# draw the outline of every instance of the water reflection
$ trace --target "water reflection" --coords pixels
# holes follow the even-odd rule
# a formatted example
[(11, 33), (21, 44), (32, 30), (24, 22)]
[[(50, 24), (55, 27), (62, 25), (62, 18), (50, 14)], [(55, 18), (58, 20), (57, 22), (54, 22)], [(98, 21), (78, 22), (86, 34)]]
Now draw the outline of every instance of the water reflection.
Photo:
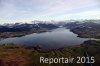
[(67, 46), (76, 45), (80, 44), (89, 39), (87, 38), (81, 38), (77, 37), (77, 34), (74, 34), (72, 31), (71, 33), (69, 29), (62, 28), (58, 28), (56, 29), (55, 29), (49, 32), (40, 33), (36, 33), (28, 35), (21, 37), (19, 37), (7, 38), (0, 41), (0, 44), (9, 43), (21, 44), (30, 45), (40, 45), (44, 47), (45, 48), (50, 48), (48, 49), (53, 48), (59, 48)]

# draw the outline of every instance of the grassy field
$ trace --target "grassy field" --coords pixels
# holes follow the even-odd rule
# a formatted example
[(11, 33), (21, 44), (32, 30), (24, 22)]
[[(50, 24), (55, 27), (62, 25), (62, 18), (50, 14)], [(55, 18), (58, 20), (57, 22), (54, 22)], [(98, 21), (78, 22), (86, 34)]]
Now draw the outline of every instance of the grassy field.
[(100, 39), (100, 29), (96, 29), (84, 28), (74, 28), (76, 29), (71, 29), (72, 32), (79, 35), (78, 36), (78, 37), (89, 38), (95, 38)]
[[(63, 48), (50, 50), (44, 50), (40, 48), (42, 47), (38, 46), (30, 46), (32, 47), (28, 46), (19, 45), (17, 44), (18, 45), (14, 44), (6, 44), (0, 45), (0, 66), (78, 66), (76, 65), (81, 66), (90, 66), (90, 64), (85, 64), (87, 63), (83, 64), (82, 63), (80, 64), (76, 64), (76, 61), (79, 60), (75, 57), (79, 56), (82, 57), (82, 56), (86, 57), (86, 53), (87, 53), (89, 57), (94, 56), (95, 60), (95, 64), (93, 64), (91, 65), (99, 66), (100, 61), (99, 57), (100, 59), (100, 50), (99, 52), (100, 48), (100, 41), (85, 41), (87, 42), (83, 42), (85, 43), (80, 45), (75, 46), (71, 46)], [(62, 57), (66, 58), (70, 57), (74, 57), (75, 59), (73, 63), (69, 64), (58, 63), (54, 64), (55, 63), (51, 64), (48, 64), (40, 63), (40, 57), (42, 56), (46, 58), (57, 58)]]
[(39, 30), (35, 29), (33, 29), (29, 31), (16, 32), (6, 32), (0, 33), (0, 38), (5, 38), (14, 37), (18, 37), (30, 34), (35, 33), (39, 33), (49, 31), (46, 29), (37, 29)]

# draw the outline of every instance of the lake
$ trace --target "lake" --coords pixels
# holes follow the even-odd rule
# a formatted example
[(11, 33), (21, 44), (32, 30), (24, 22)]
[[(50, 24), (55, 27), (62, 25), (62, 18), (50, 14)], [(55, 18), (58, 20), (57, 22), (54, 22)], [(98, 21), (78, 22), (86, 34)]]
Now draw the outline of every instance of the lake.
[(52, 30), (49, 32), (39, 33), (35, 33), (28, 35), (20, 37), (16, 37), (8, 38), (0, 40), (0, 44), (10, 43), (21, 44), (30, 45), (28, 46), (35, 45), (41, 45), (43, 48), (48, 49), (52, 49), (66, 47), (67, 46), (78, 45), (82, 43), (87, 40), (89, 40), (89, 38), (81, 38), (77, 37), (77, 34), (75, 34), (68, 29), (64, 28), (58, 28), (53, 30)]

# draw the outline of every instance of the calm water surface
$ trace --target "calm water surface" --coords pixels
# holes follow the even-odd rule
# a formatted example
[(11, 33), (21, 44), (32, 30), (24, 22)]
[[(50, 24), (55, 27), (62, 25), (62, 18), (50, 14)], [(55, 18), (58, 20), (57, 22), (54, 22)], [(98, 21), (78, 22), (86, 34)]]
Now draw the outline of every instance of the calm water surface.
[(77, 37), (77, 34), (75, 34), (68, 29), (62, 28), (58, 28), (56, 29), (55, 29), (50, 32), (39, 33), (35, 33), (28, 35), (20, 37), (7, 38), (5, 39), (0, 40), (0, 44), (9, 43), (21, 44), (30, 45), (40, 45), (45, 48), (48, 49), (55, 48), (59, 48), (68, 46), (77, 45), (82, 43), (87, 40), (90, 40), (87, 38), (81, 38)]

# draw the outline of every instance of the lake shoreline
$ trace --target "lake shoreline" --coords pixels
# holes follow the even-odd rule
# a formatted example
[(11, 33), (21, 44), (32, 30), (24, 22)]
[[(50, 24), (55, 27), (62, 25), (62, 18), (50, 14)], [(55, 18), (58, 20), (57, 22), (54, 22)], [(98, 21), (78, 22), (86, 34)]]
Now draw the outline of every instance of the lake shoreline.
[[(45, 49), (41, 44), (37, 45), (27, 46), (30, 44), (25, 45), (21, 44), (8, 43), (4, 44), (0, 44), (0, 64), (5, 66), (5, 64), (8, 65), (13, 66), (11, 65), (16, 66), (16, 65), (18, 66), (22, 66), (20, 65), (25, 66), (55, 66), (53, 65), (58, 66), (58, 65), (62, 66), (62, 63), (60, 65), (59, 63), (48, 65), (50, 64), (45, 64), (38, 62), (41, 60), (39, 59), (42, 55), (42, 57), (49, 58), (58, 58), (63, 57), (65, 58), (72, 57), (76, 59), (72, 64), (75, 66), (80, 65), (78, 66), (83, 66), (88, 64), (90, 63), (85, 63), (75, 64), (77, 61), (77, 56), (80, 57), (87, 57), (87, 53), (89, 57), (92, 57), (93, 56), (95, 61), (96, 62), (91, 65), (96, 65), (94, 64), (98, 65), (100, 63), (100, 59), (98, 59), (100, 56), (100, 51), (99, 53), (100, 45), (100, 41), (92, 40), (87, 40), (89, 41), (85, 41), (82, 43), (78, 44), (69, 46), (65, 46), (65, 44), (63, 47), (55, 49)], [(60, 32), (61, 33), (60, 36), (61, 39), (62, 34), (65, 38), (68, 37), (71, 34), (69, 33), (73, 34), (72, 30), (71, 32), (68, 33), (67, 31), (65, 31), (69, 34), (68, 35), (67, 37), (66, 33), (62, 32), (64, 31), (66, 30), (64, 30)], [(45, 33), (44, 33), (43, 37), (45, 38), (44, 36), (47, 34), (48, 36), (49, 32), (47, 32)], [(57, 44), (51, 44), (54, 46), (52, 47), (57, 46), (60, 44), (55, 43)], [(54, 33), (58, 33), (57, 31), (59, 31), (59, 28), (58, 30), (54, 30)], [(50, 35), (53, 34), (51, 30), (49, 37), (53, 37)], [(63, 64), (65, 66), (71, 66), (68, 64)], [(32, 37), (34, 36), (30, 35), (29, 34), (29, 39)], [(35, 37), (36, 40), (36, 38), (38, 39), (40, 38)], [(28, 39), (28, 41), (29, 43), (30, 41)], [(64, 42), (67, 44), (69, 43)], [(55, 35), (56, 34), (52, 35), (55, 36)], [(73, 35), (76, 36), (76, 35), (77, 34)], [(24, 37), (27, 38), (27, 37), (28, 36)], [(49, 46), (49, 44), (46, 45)], [(34, 34), (37, 35), (39, 34)], [(72, 34), (71, 36), (73, 37)], [(32, 40), (33, 42), (33, 37)], [(40, 33), (39, 35), (41, 35)], [(80, 37), (79, 39), (81, 39)], [(63, 35), (64, 34), (66, 35)]]
[[(46, 31), (42, 31), (42, 33), (36, 33), (30, 34), (20, 37), (13, 37), (1, 40), (0, 42), (1, 44), (10, 43), (20, 44), (27, 45), (27, 44), (31, 46), (34, 45), (39, 45), (40, 44), (44, 47), (48, 48), (48, 49), (52, 48), (56, 48), (54, 49), (63, 47), (67, 46), (78, 45), (82, 43), (87, 40), (89, 39), (87, 38), (81, 38), (77, 37), (77, 34), (75, 34), (71, 31), (69, 30), (71, 29), (61, 28), (57, 28), (57, 29)], [(55, 45), (57, 46), (54, 46)]]
[(99, 34), (98, 30), (96, 30), (94, 31), (98, 33), (94, 33), (92, 32), (93, 30), (88, 29), (83, 31), (83, 29), (82, 29), (74, 28), (76, 29), (71, 29), (69, 30), (78, 35), (78, 37), (83, 38), (91, 38), (100, 39), (100, 34), (99, 36), (100, 32)]
[[(7, 64), (11, 65), (15, 65), (18, 64), (16, 65), (20, 66), (20, 64), (24, 64), (26, 66), (35, 66), (33, 65), (40, 66), (45, 66), (43, 65), (49, 66), (49, 64), (43, 64), (42, 62), (42, 65), (39, 61), (39, 59), (42, 55), (42, 57), (50, 58), (54, 57), (53, 58), (59, 57), (58, 58), (62, 57), (67, 58), (71, 56), (72, 57), (76, 59), (77, 56), (81, 57), (85, 56), (83, 57), (86, 57), (86, 51), (88, 54), (90, 58), (91, 56), (95, 57), (95, 60), (96, 62), (91, 65), (97, 64), (97, 66), (100, 62), (100, 59), (98, 59), (100, 55), (100, 53), (98, 49), (99, 49), (100, 45), (100, 41), (93, 41), (89, 40), (91, 41), (87, 41), (82, 44), (75, 46), (71, 46), (63, 48), (55, 49), (49, 51), (47, 50), (42, 50), (41, 46), (39, 46), (29, 47), (16, 44), (6, 44), (0, 45), (0, 53), (1, 51), (0, 56), (0, 60), (2, 61), (1, 64), (3, 65)], [(55, 64), (50, 65), (52, 66), (58, 64), (61, 66), (62, 64), (57, 63)], [(77, 66), (77, 64), (75, 64), (76, 60), (75, 60), (73, 64), (75, 65), (73, 66)], [(69, 64), (63, 64), (64, 65), (70, 66), (69, 65)], [(78, 65), (85, 65), (82, 63), (80, 64)], [(18, 56), (19, 60), (16, 59)], [(85, 48), (85, 52), (84, 50)], [(21, 62), (22, 61), (24, 62)]]
[(27, 35), (34, 33), (38, 33), (47, 32), (49, 30), (45, 29), (38, 29), (36, 30), (27, 31), (19, 32), (8, 32), (0, 33), (0, 38), (8, 38), (15, 37), (19, 37)]

